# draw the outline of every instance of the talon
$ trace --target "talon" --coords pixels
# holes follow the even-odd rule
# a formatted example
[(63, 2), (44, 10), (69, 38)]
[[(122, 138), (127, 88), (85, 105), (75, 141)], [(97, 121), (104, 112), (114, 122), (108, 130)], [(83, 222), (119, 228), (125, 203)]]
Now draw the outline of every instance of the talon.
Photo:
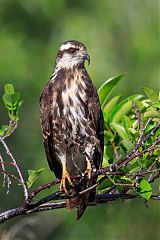
[(92, 168), (90, 161), (88, 159), (87, 164), (87, 168), (88, 176), (89, 180), (91, 178)]
[(75, 186), (74, 185), (67, 170), (65, 165), (63, 165), (63, 169), (62, 178), (60, 185), (60, 191), (63, 191), (64, 189), (65, 193), (68, 193), (67, 186), (66, 188), (67, 180), (71, 186)]

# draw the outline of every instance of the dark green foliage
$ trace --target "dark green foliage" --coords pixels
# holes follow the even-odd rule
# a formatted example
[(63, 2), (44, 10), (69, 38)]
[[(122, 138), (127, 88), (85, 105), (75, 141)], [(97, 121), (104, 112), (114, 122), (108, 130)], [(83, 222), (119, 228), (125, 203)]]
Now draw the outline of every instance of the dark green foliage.
[[(104, 159), (102, 168), (109, 167), (111, 168), (110, 174), (106, 176), (106, 180), (102, 182), (98, 188), (98, 192), (110, 192), (111, 188), (114, 186), (119, 193), (131, 190), (133, 193), (136, 192), (144, 199), (149, 200), (152, 194), (152, 190), (150, 174), (152, 174), (152, 180), (159, 171), (160, 163), (159, 157), (160, 149), (156, 145), (156, 141), (158, 142), (160, 130), (156, 131), (155, 134), (151, 134), (152, 130), (156, 127), (159, 122), (159, 102), (158, 95), (151, 89), (147, 88), (143, 88), (145, 95), (134, 95), (121, 100), (119, 95), (109, 99), (109, 96), (114, 88), (121, 79), (122, 75), (114, 77), (106, 81), (100, 88), (98, 92), (102, 107), (104, 118), (104, 140), (105, 144), (104, 149)], [(14, 90), (14, 86), (11, 84), (6, 84), (4, 88), (3, 101), (8, 113), (9, 118), (10, 120), (8, 125), (2, 125), (0, 129), (0, 135), (4, 138), (10, 135), (14, 130), (19, 119), (19, 109), (22, 103), (20, 99), (20, 94)], [(44, 167), (36, 171), (34, 170), (28, 170), (28, 174), (27, 187), (30, 188), (44, 170)], [(118, 167), (119, 174), (112, 174), (112, 167), (127, 155), (132, 159)], [(134, 148), (138, 155), (128, 155)], [(150, 133), (150, 137), (143, 142), (141, 138), (146, 138)], [(152, 151), (147, 149), (154, 147)], [(145, 153), (141, 154), (142, 150)], [(99, 175), (99, 180), (102, 178)]]
[(38, 178), (40, 175), (45, 169), (46, 168), (40, 168), (42, 169), (34, 170), (28, 170), (28, 175), (27, 186), (29, 189)]
[(109, 79), (105, 82), (102, 85), (98, 90), (99, 98), (101, 104), (102, 110), (107, 100), (113, 89), (120, 80), (121, 79), (123, 75), (120, 75)]
[(151, 198), (152, 192), (152, 188), (150, 184), (149, 184), (147, 180), (143, 179), (140, 179), (139, 181), (139, 185), (136, 189), (136, 190), (144, 199), (149, 200), (150, 196)]
[[(119, 81), (121, 76), (107, 80), (98, 91), (102, 106), (104, 118), (104, 133), (105, 139), (104, 156), (103, 167), (107, 167), (115, 163), (124, 156), (126, 156), (130, 150), (134, 148), (137, 143), (140, 136), (144, 134), (144, 139), (147, 134), (151, 133), (152, 129), (159, 123), (160, 117), (159, 109), (160, 103), (159, 104), (158, 94), (149, 88), (143, 88), (145, 95), (134, 95), (126, 98), (120, 101), (120, 96), (115, 96), (107, 102), (108, 96)], [(119, 192), (124, 191), (124, 187), (118, 187), (121, 185), (128, 183), (127, 188), (129, 187), (138, 193), (142, 197), (148, 200), (152, 193), (152, 188), (149, 182), (149, 174), (146, 174), (146, 179), (141, 179), (138, 181), (135, 177), (136, 173), (142, 172), (146, 172), (150, 165), (155, 162), (159, 163), (160, 159), (158, 159), (160, 153), (160, 149), (157, 148), (151, 153), (148, 152), (139, 157), (136, 157), (126, 165), (123, 166), (118, 170), (124, 173), (124, 177), (118, 176), (110, 176), (100, 185), (98, 189), (105, 191), (110, 191), (110, 187), (116, 186)], [(155, 135), (148, 139), (138, 151), (140, 152), (146, 149), (154, 143), (159, 135), (160, 131), (157, 131)], [(145, 124), (149, 121), (149, 122), (144, 133)], [(133, 102), (136, 105), (133, 108)], [(155, 166), (152, 167), (155, 169)]]
[(8, 110), (8, 114), (9, 118), (13, 121), (15, 121), (19, 120), (19, 107), (21, 106), (22, 102), (21, 100), (20, 102), (20, 93), (16, 92), (15, 93), (14, 86), (11, 84), (6, 84), (4, 88), (4, 93), (2, 97), (4, 103), (7, 110)]
[(3, 102), (8, 113), (9, 120), (9, 124), (1, 125), (0, 128), (0, 137), (1, 135), (4, 139), (5, 138), (11, 134), (17, 126), (17, 122), (19, 121), (19, 110), (23, 102), (20, 98), (20, 93), (15, 91), (14, 86), (11, 84), (6, 84), (4, 87), (4, 93), (2, 97)]

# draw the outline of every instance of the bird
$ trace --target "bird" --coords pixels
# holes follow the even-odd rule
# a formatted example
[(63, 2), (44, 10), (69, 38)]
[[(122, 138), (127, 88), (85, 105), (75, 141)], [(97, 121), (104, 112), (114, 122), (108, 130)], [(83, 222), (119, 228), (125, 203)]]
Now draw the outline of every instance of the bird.
[[(40, 98), (40, 120), (44, 146), (46, 155), (50, 169), (54, 172), (56, 178), (60, 179), (60, 191), (62, 191), (70, 197), (66, 202), (67, 208), (70, 209), (77, 208), (77, 221), (82, 216), (89, 203), (95, 200), (95, 188), (88, 191), (84, 191), (88, 188), (92, 187), (97, 181), (96, 171), (101, 167), (103, 159), (104, 136), (103, 125), (103, 116), (96, 88), (93, 84), (85, 66), (85, 61), (90, 62), (90, 57), (84, 44), (76, 40), (69, 40), (60, 44), (57, 54), (55, 62), (54, 70), (48, 82), (43, 89)], [(80, 179), (75, 176), (81, 176)]]

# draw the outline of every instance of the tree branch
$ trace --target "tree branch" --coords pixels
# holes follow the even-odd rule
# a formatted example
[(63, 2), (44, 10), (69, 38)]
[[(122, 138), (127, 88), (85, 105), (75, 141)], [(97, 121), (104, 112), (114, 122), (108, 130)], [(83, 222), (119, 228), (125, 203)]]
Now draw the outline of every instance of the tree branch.
[(1, 142), (3, 146), (6, 151), (7, 154), (10, 158), (12, 162), (13, 162), (17, 172), (19, 176), (19, 178), (21, 182), (23, 188), (25, 200), (29, 199), (28, 198), (28, 190), (26, 185), (21, 171), (19, 166), (17, 162), (10, 151), (7, 145), (1, 136), (0, 137), (0, 142)]
[[(157, 164), (159, 161), (159, 157), (155, 158), (154, 151), (157, 151), (160, 147), (160, 136), (156, 137), (152, 142), (148, 144), (147, 140), (151, 139), (157, 132), (160, 127), (160, 122), (148, 133), (146, 135), (146, 130), (149, 124), (152, 120), (150, 117), (144, 125), (140, 112), (134, 102), (133, 106), (135, 110), (138, 122), (139, 134), (135, 143), (134, 147), (127, 152), (126, 155), (120, 158), (118, 153), (116, 149), (116, 145), (113, 146), (116, 157), (114, 163), (107, 167), (102, 168), (96, 171), (92, 171), (92, 176), (99, 177), (97, 182), (92, 186), (74, 195), (70, 195), (64, 194), (64, 191), (55, 191), (51, 194), (37, 200), (39, 193), (46, 190), (51, 188), (60, 183), (60, 179), (56, 179), (56, 180), (38, 187), (31, 192), (29, 192), (25, 182), (21, 171), (19, 166), (17, 162), (10, 151), (3, 137), (0, 136), (0, 140), (7, 154), (11, 160), (11, 162), (4, 162), (2, 157), (0, 154), (0, 164), (2, 169), (0, 171), (4, 174), (4, 178), (12, 178), (17, 181), (20, 182), (23, 188), (24, 196), (24, 201), (21, 207), (16, 208), (5, 211), (0, 214), (0, 224), (8, 220), (17, 216), (28, 214), (35, 212), (39, 212), (58, 209), (61, 208), (66, 208), (66, 199), (70, 199), (83, 194), (99, 187), (100, 189), (102, 183), (109, 179), (110, 185), (103, 190), (103, 194), (97, 194), (94, 202), (90, 202), (88, 206), (95, 206), (106, 203), (114, 201), (118, 199), (126, 200), (129, 199), (137, 199), (142, 198), (138, 193), (134, 193), (139, 186), (137, 179), (145, 177), (148, 178), (148, 184), (154, 182), (160, 175), (160, 169)], [(142, 167), (139, 171), (133, 172), (127, 171), (129, 172), (124, 171), (123, 169), (128, 167), (130, 163), (132, 163), (139, 158), (146, 154), (148, 154), (147, 164), (149, 165), (144, 168)], [(18, 177), (6, 171), (6, 165), (12, 165), (15, 167), (18, 174)], [(160, 200), (160, 194), (154, 195), (153, 193), (149, 199), (156, 200)], [(79, 175), (72, 178), (82, 180), (80, 179), (87, 177), (85, 172), (83, 176)], [(124, 182), (119, 179), (124, 178), (130, 178), (130, 182)], [(117, 187), (121, 187), (125, 190), (119, 192)], [(152, 156), (153, 162), (151, 159)], [(131, 191), (134, 189), (135, 191)]]
[[(35, 212), (39, 212), (53, 210), (62, 208), (66, 208), (66, 202), (64, 201), (57, 201), (59, 202), (55, 202), (40, 204), (36, 206), (30, 206), (30, 209), (22, 207), (17, 208), (6, 211), (0, 214), (0, 223), (3, 223), (8, 220), (15, 217), (22, 215), (30, 214)], [(139, 199), (140, 197), (139, 195), (125, 194), (98, 194), (100, 195), (96, 195), (96, 197), (95, 202), (91, 202), (87, 205), (90, 206), (96, 206), (110, 202), (120, 199), (124, 200), (135, 199)], [(152, 195), (150, 199), (155, 200), (160, 200), (160, 196), (156, 195)]]

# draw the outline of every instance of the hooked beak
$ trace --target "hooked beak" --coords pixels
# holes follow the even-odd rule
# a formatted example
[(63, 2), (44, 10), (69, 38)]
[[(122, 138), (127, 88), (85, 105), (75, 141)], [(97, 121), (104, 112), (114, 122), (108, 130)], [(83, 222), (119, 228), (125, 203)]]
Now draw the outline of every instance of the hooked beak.
[(89, 57), (88, 53), (85, 53), (84, 57), (85, 58), (83, 59), (88, 61), (88, 66), (90, 63), (90, 55)]

